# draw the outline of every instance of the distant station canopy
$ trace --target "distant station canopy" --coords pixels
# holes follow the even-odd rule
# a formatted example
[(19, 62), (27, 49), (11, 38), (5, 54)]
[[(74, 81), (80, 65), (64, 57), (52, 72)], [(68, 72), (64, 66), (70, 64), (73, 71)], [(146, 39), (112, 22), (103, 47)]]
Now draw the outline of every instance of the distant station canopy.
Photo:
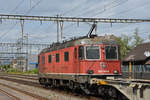
[(123, 60), (123, 64), (127, 64), (129, 62), (134, 62), (134, 64), (144, 64), (142, 65), (146, 64), (150, 64), (150, 42), (141, 44), (138, 45), (125, 56)]

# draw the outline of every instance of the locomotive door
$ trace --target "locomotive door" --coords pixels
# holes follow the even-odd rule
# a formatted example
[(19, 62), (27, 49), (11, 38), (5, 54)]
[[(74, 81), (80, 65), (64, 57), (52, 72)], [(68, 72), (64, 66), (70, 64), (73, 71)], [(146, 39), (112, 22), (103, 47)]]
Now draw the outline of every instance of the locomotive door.
[(80, 66), (82, 64), (80, 64), (84, 57), (84, 47), (83, 46), (79, 46), (78, 51), (76, 47), (74, 51), (75, 52), (74, 59), (75, 59), (74, 62), (75, 63), (74, 66), (74, 73), (79, 74), (81, 73)]
[(52, 72), (55, 73), (55, 63), (54, 65), (55, 59), (55, 55), (52, 55)]
[(74, 62), (73, 73), (78, 73), (78, 72), (79, 68), (78, 70), (79, 66), (78, 68), (79, 64), (78, 57), (77, 48), (75, 48), (74, 51)]

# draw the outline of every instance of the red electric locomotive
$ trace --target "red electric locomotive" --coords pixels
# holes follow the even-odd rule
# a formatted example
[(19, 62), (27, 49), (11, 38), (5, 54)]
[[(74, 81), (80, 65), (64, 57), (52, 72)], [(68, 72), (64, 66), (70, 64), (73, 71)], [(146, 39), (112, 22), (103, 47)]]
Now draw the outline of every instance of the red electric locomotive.
[(80, 87), (81, 84), (87, 84), (89, 83), (91, 78), (105, 78), (109, 76), (112, 76), (121, 75), (121, 67), (119, 55), (119, 46), (116, 40), (116, 37), (112, 35), (102, 36), (94, 36), (96, 35), (89, 37), (84, 37), (68, 41), (61, 43), (56, 43), (51, 45), (50, 47), (45, 49), (38, 55), (39, 59), (39, 63), (38, 67), (39, 73), (39, 80), (40, 84), (46, 85), (61, 86), (68, 86), (71, 88)]

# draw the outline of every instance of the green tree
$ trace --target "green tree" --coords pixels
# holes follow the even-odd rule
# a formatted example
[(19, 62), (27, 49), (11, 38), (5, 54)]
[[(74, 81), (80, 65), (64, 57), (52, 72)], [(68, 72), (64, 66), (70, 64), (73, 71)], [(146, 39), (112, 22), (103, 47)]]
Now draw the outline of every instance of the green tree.
[(128, 52), (131, 50), (131, 45), (130, 47), (129, 42), (130, 42), (132, 38), (126, 35), (124, 35), (122, 34), (121, 36), (117, 38), (117, 40), (120, 45), (120, 53), (122, 55), (120, 55), (122, 59), (127, 53)]
[(133, 48), (140, 44), (144, 42), (144, 39), (143, 38), (139, 36), (139, 30), (140, 29), (136, 28), (134, 33), (133, 38), (134, 39), (132, 45)]
[[(143, 43), (144, 41), (144, 39), (143, 38), (139, 36), (139, 32), (138, 28), (136, 28), (133, 36), (129, 37), (131, 36), (126, 35), (122, 35), (119, 37), (117, 39), (120, 45), (120, 50), (121, 58), (123, 58), (128, 52), (139, 44)], [(132, 41), (134, 42), (131, 42)]]

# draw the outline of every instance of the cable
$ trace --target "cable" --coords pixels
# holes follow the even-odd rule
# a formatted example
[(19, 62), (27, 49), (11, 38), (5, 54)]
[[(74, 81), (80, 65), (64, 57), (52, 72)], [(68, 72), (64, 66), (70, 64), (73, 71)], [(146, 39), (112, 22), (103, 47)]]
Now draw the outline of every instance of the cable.
[[(81, 14), (77, 15), (78, 16), (79, 16), (91, 13), (92, 11), (92, 13), (97, 10), (99, 10), (99, 6), (100, 7), (105, 10), (105, 7), (109, 5), (113, 5), (112, 4), (117, 2), (119, 0), (115, 0), (109, 3), (104, 6), (100, 6), (98, 3), (98, 7), (93, 6), (91, 9), (92, 10), (87, 10), (87, 11)], [(90, 9), (89, 7), (88, 9)], [(83, 9), (83, 11), (84, 11), (84, 10)]]
[[(31, 7), (24, 15), (28, 14), (38, 5), (39, 5), (42, 0), (39, 0), (36, 4)], [(16, 22), (15, 25), (12, 26), (7, 32), (3, 33), (0, 37), (0, 39), (3, 37), (15, 28), (18, 22)], [(15, 9), (19, 7), (18, 6), (21, 2), (15, 7)], [(23, 1), (24, 1), (25, 0), (23, 0)]]
[[(112, 6), (114, 7), (118, 6), (123, 3), (119, 3), (118, 5)], [(145, 3), (141, 6), (144, 7), (142, 6), (148, 3), (146, 3)], [(136, 10), (132, 8), (130, 11), (132, 10)], [(121, 12), (124, 13), (124, 12), (125, 11)], [(127, 9), (126, 12), (128, 11)], [(139, 9), (139, 6), (138, 7)], [(118, 13), (117, 12), (117, 14), (118, 14)]]
[[(139, 7), (133, 7), (129, 9), (122, 11), (118, 13), (114, 14), (112, 15), (116, 15), (117, 14), (117, 15), (127, 13), (128, 12), (139, 9), (140, 8), (145, 6), (144, 5), (146, 5), (146, 6), (149, 5), (150, 2), (147, 2), (145, 3), (141, 5), (142, 4), (138, 5), (137, 6)], [(132, 27), (130, 26), (134, 24), (127, 24), (129, 25), (125, 25), (123, 28), (119, 28), (119, 31), (124, 29), (128, 27)], [(107, 17), (113, 16), (111, 15)], [(134, 9), (136, 8), (137, 9)], [(135, 24), (136, 24), (136, 23), (135, 22)], [(139, 24), (140, 24), (140, 23), (139, 22)], [(118, 28), (117, 29), (118, 31)]]
[[(124, 3), (125, 2), (129, 1), (127, 0), (126, 0), (123, 2), (119, 1), (118, 3), (118, 0), (115, 0), (111, 2), (106, 5), (105, 6), (104, 10), (100, 13), (102, 13), (106, 11), (107, 10), (106, 7), (112, 8), (116, 7)], [(82, 14), (84, 15), (88, 13), (89, 15), (90, 12), (94, 12), (96, 8), (97, 9), (100, 7), (97, 7), (93, 9)], [(116, 4), (117, 2), (118, 4), (113, 6), (113, 4)], [(82, 15), (81, 13), (79, 16)], [(111, 6), (112, 6), (113, 7), (111, 7)], [(89, 24), (89, 23), (88, 22), (88, 24)]]
[[(128, 1), (129, 0), (123, 0), (123, 2), (119, 1), (118, 3), (118, 0), (116, 0), (112, 1), (112, 2), (107, 4), (105, 7), (108, 7), (108, 9), (113, 8), (119, 6), (124, 3)], [(103, 13), (107, 10), (106, 9), (100, 12), (97, 13)], [(87, 12), (82, 14), (86, 15), (84, 14), (89, 13), (90, 13), (90, 11)], [(117, 2), (117, 6), (116, 4)], [(82, 15), (81, 13), (80, 15)], [(69, 27), (71, 27), (70, 25)], [(116, 5), (113, 5), (114, 4)], [(110, 7), (109, 8), (109, 6), (110, 6)], [(97, 10), (97, 7), (96, 8)], [(94, 10), (94, 9), (93, 8), (93, 10)], [(91, 11), (92, 11), (92, 10), (91, 9)], [(67, 27), (68, 29), (68, 26)], [(64, 27), (64, 29), (65, 29), (65, 28)]]
[(24, 15), (26, 15), (30, 13), (34, 8), (42, 2), (42, 0), (39, 0), (36, 4), (31, 7)]
[[(147, 2), (141, 5), (138, 5), (138, 8), (137, 7), (133, 7), (129, 9), (127, 9), (123, 11), (116, 13), (115, 15), (123, 14), (128, 12), (139, 9), (140, 8), (145, 6), (143, 5), (148, 5), (150, 2)], [(111, 15), (107, 17), (113, 16)], [(136, 8), (137, 9), (135, 9), (135, 8)], [(114, 14), (113, 13), (113, 15), (114, 15)]]
[(109, 11), (108, 10), (119, 6), (127, 2), (129, 0), (125, 0), (122, 2), (118, 2), (118, 3), (107, 8), (104, 9), (106, 10), (100, 11), (95, 15), (96, 16), (105, 12), (105, 11)]
[[(84, 3), (88, 1), (86, 0), (83, 1), (83, 2), (73, 7), (69, 10), (65, 12), (62, 14), (60, 15), (63, 16), (69, 13), (74, 11), (75, 10), (79, 9), (83, 4)], [(66, 27), (62, 29), (64, 29), (69, 26), (64, 26)], [(48, 27), (49, 27), (49, 26), (48, 25)]]
[[(1, 35), (0, 38), (0, 39), (10, 32), (10, 31), (14, 29), (17, 24), (17, 22), (10, 28), (9, 29), (9, 30)], [(10, 11), (12, 12), (18, 9), (20, 5), (25, 1), (23, 0), (22, 1), (18, 3), (16, 7), (12, 10)]]
[[(62, 14), (65, 15), (63, 14), (68, 14), (69, 12), (73, 12), (73, 10), (78, 10), (76, 9), (80, 8), (80, 6), (84, 4), (81, 4), (87, 1), (85, 1), (83, 2), (78, 5), (74, 7), (70, 10), (69, 10)], [(111, 2), (106, 5), (107, 6), (113, 5), (114, 3), (118, 3), (118, 0), (115, 0)], [(73, 24), (69, 25), (68, 25), (63, 28), (66, 29), (66, 28), (69, 29), (69, 26), (70, 28)], [(82, 14), (86, 14), (86, 13), (91, 11), (94, 10), (92, 5), (92, 10), (85, 12)], [(100, 7), (95, 7), (97, 8), (94, 7), (95, 9), (99, 8)], [(90, 9), (89, 6), (88, 9)], [(82, 15), (81, 13), (80, 15)], [(77, 16), (79, 16), (78, 14)], [(120, 1), (119, 0), (119, 2), (120, 2)], [(84, 11), (84, 10), (83, 9), (83, 11)]]
[(84, 0), (83, 2), (78, 5), (77, 5), (69, 10), (65, 12), (62, 14), (63, 16), (71, 12), (73, 12), (73, 10), (76, 10), (80, 8), (83, 4), (84, 3), (88, 0)]
[[(20, 2), (19, 2), (13, 10), (10, 11), (13, 12), (18, 9), (20, 5), (25, 1), (23, 0)], [(0, 40), (1, 38), (2, 37), (13, 29), (16, 25), (18, 23), (14, 23), (16, 24), (14, 25), (6, 32), (0, 36)]]
[(18, 3), (16, 7), (10, 12), (12, 12), (18, 9), (20, 5), (25, 1), (23, 0), (22, 1)]
[[(139, 8), (144, 7), (145, 4), (146, 6), (150, 4), (150, 2), (147, 2), (145, 3), (141, 5), (142, 4), (138, 5), (137, 4), (138, 8), (137, 9), (134, 9), (137, 7), (133, 7), (129, 9), (122, 11), (118, 13), (114, 14), (112, 15), (116, 15), (117, 14), (117, 15), (122, 14), (135, 10), (139, 9)], [(134, 24), (127, 24), (129, 25), (125, 25), (124, 28), (119, 29), (119, 30), (124, 29), (127, 27), (131, 26), (132, 25)], [(141, 24), (139, 23), (133, 23), (136, 24)], [(107, 17), (113, 16), (111, 15)], [(150, 17), (146, 18), (147, 19)]]

